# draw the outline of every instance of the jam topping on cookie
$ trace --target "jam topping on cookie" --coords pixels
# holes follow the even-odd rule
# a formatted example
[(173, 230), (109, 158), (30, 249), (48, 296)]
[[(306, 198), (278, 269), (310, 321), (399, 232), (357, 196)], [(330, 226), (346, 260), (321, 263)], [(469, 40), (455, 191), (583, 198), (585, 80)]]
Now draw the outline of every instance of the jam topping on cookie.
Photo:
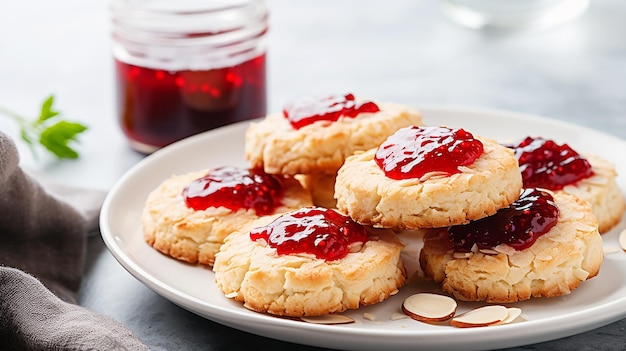
[(331, 261), (341, 259), (349, 253), (352, 246), (366, 242), (368, 238), (367, 233), (363, 227), (350, 218), (330, 209), (318, 207), (310, 207), (284, 214), (265, 226), (253, 229), (250, 233), (250, 238), (255, 241), (261, 239), (265, 240), (269, 246), (276, 249), (278, 254), (284, 255), (291, 254), (311, 254), (320, 259)]
[(501, 209), (494, 215), (463, 225), (453, 226), (448, 228), (455, 252), (471, 252), (475, 244), (477, 249), (492, 249), (501, 244), (505, 244), (517, 250), (522, 250), (529, 247), (542, 235), (548, 232), (558, 222), (559, 210), (552, 197), (548, 192), (533, 188), (522, 189), (520, 197), (508, 207)]
[(341, 117), (346, 117), (353, 118), (362, 113), (371, 113), (380, 111), (379, 107), (373, 102), (369, 101), (357, 102), (353, 94), (348, 94), (344, 95), (333, 95), (321, 98), (311, 97), (305, 97), (294, 100), (285, 106), (283, 110), (284, 115), (295, 129), (299, 129), (317, 121), (327, 121), (332, 122), (336, 121)]
[(458, 167), (471, 165), (483, 152), (483, 144), (470, 133), (462, 129), (455, 129), (444, 127), (426, 127), (413, 126), (400, 129), (384, 141), (378, 149), (374, 158), (376, 163), (384, 172), (387, 177), (398, 180), (404, 179), (419, 178), (431, 172), (447, 176), (460, 172)]
[(192, 182), (184, 189), (182, 194), (185, 202), (188, 207), (198, 211), (213, 207), (225, 207), (234, 211), (241, 209), (253, 209), (257, 215), (265, 215), (272, 214), (277, 207), (281, 206), (284, 193), (282, 182), (278, 177), (265, 173), (261, 170), (232, 167), (221, 167), (209, 171), (207, 175)]
[(503, 145), (514, 150), (516, 158), (518, 159), (523, 181), (525, 187), (540, 187), (552, 190), (559, 190), (568, 185), (573, 184), (594, 174), (591, 166), (588, 161), (581, 156), (568, 145), (564, 144), (560, 145), (551, 140), (540, 138), (527, 137), (516, 143)]

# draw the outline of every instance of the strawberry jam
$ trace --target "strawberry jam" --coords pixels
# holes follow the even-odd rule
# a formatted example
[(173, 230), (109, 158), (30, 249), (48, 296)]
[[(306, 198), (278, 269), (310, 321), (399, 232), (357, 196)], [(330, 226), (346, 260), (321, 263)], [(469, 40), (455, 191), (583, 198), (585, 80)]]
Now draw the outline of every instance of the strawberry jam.
[(362, 113), (371, 113), (380, 111), (379, 107), (373, 102), (369, 101), (361, 102), (356, 102), (353, 94), (347, 94), (345, 95), (334, 95), (322, 98), (306, 97), (294, 100), (286, 105), (283, 110), (283, 114), (290, 122), (295, 129), (299, 129), (317, 121), (328, 121), (332, 122), (336, 121), (341, 117), (346, 117), (353, 118)]
[(368, 237), (367, 233), (363, 227), (350, 218), (330, 209), (318, 207), (305, 208), (282, 215), (266, 226), (253, 229), (250, 234), (250, 238), (255, 241), (261, 239), (265, 240), (269, 246), (276, 249), (278, 254), (284, 255), (289, 254), (311, 254), (320, 259), (332, 261), (345, 257), (350, 251), (351, 244), (364, 243)]
[(483, 144), (470, 133), (462, 129), (453, 129), (445, 127), (426, 127), (412, 126), (400, 129), (388, 138), (378, 149), (375, 156), (375, 162), (384, 172), (387, 177), (397, 180), (415, 178), (419, 178), (430, 172), (442, 172), (449, 176), (460, 172), (458, 167), (472, 164), (483, 152)]
[(525, 187), (540, 187), (558, 191), (567, 185), (573, 184), (594, 174), (591, 166), (588, 161), (581, 156), (568, 145), (564, 144), (560, 145), (551, 140), (528, 137), (514, 144), (505, 145), (515, 151), (515, 155), (518, 160), (522, 176), (523, 182)]
[(501, 209), (494, 215), (463, 225), (449, 227), (448, 232), (451, 236), (455, 252), (470, 252), (475, 244), (478, 249), (492, 249), (501, 244), (506, 244), (517, 250), (522, 250), (529, 247), (542, 235), (548, 232), (558, 222), (559, 210), (552, 197), (548, 192), (533, 188), (522, 189), (520, 197), (508, 207)]
[(267, 174), (260, 170), (254, 170), (231, 167), (221, 167), (210, 171), (203, 177), (193, 181), (183, 190), (183, 198), (188, 207), (198, 211), (204, 210), (210, 207), (224, 207), (234, 211), (241, 209), (252, 209), (259, 215), (267, 215), (273, 213), (275, 209), (281, 205), (284, 192), (281, 180), (276, 176)]
[(266, 114), (266, 93), (265, 54), (231, 67), (203, 70), (180, 70), (176, 71), (135, 66), (116, 59), (117, 97), (117, 105), (120, 124), (123, 131), (137, 151), (144, 153), (150, 153), (163, 146), (192, 135), (229, 124), (262, 116)]

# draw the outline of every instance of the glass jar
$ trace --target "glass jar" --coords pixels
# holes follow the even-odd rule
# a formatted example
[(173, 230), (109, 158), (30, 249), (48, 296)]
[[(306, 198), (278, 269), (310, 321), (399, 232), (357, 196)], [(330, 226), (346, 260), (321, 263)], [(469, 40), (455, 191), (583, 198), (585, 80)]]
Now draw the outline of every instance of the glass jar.
[(116, 78), (116, 100), (119, 123), (134, 150), (147, 154), (178, 140), (204, 131), (232, 123), (262, 116), (267, 112), (265, 55), (268, 26), (268, 12), (263, 0), (112, 0), (111, 10), (113, 49)]

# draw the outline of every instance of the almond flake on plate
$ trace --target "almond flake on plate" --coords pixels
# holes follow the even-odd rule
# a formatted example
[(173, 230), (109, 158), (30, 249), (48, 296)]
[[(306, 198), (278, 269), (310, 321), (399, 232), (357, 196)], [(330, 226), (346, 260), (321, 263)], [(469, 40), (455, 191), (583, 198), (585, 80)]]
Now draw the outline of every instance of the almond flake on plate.
[(454, 318), (449, 322), (452, 326), (461, 328), (476, 327), (482, 327), (496, 324), (504, 320), (508, 317), (509, 311), (505, 306), (497, 305), (491, 305), (471, 310)]
[(419, 293), (407, 297), (403, 302), (402, 307), (402, 311), (410, 317), (416, 320), (424, 322), (439, 322), (447, 320), (453, 317), (456, 312), (457, 302), (453, 299), (447, 296), (429, 293)]
[(398, 320), (403, 319), (410, 318), (409, 316), (403, 313), (394, 312), (391, 316), (390, 319), (393, 320)]
[(521, 308), (511, 307), (507, 309), (508, 314), (505, 319), (498, 323), (496, 324), (507, 324), (511, 323), (517, 319), (521, 314)]
[(355, 322), (352, 318), (342, 315), (336, 315), (328, 314), (330, 315), (314, 316), (306, 316), (300, 317), (301, 320), (308, 323), (319, 324), (325, 324), (329, 325), (336, 324), (347, 324)]
[(363, 313), (363, 317), (368, 320), (373, 321), (376, 319), (374, 314), (369, 313), (365, 312), (367, 313)]

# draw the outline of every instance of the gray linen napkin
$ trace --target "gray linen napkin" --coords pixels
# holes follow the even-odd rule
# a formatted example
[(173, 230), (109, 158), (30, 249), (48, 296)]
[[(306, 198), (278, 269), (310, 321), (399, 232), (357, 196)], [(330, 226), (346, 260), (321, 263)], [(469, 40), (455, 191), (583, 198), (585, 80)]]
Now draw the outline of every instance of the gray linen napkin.
[(0, 131), (0, 350), (147, 350), (146, 346), (131, 332), (112, 319), (76, 305), (76, 294), (82, 278), (86, 246), (86, 236), (89, 230), (97, 227), (97, 218), (103, 194), (97, 191), (81, 192), (69, 187), (50, 187), (50, 193), (41, 183), (21, 169), (16, 145), (10, 137)]

